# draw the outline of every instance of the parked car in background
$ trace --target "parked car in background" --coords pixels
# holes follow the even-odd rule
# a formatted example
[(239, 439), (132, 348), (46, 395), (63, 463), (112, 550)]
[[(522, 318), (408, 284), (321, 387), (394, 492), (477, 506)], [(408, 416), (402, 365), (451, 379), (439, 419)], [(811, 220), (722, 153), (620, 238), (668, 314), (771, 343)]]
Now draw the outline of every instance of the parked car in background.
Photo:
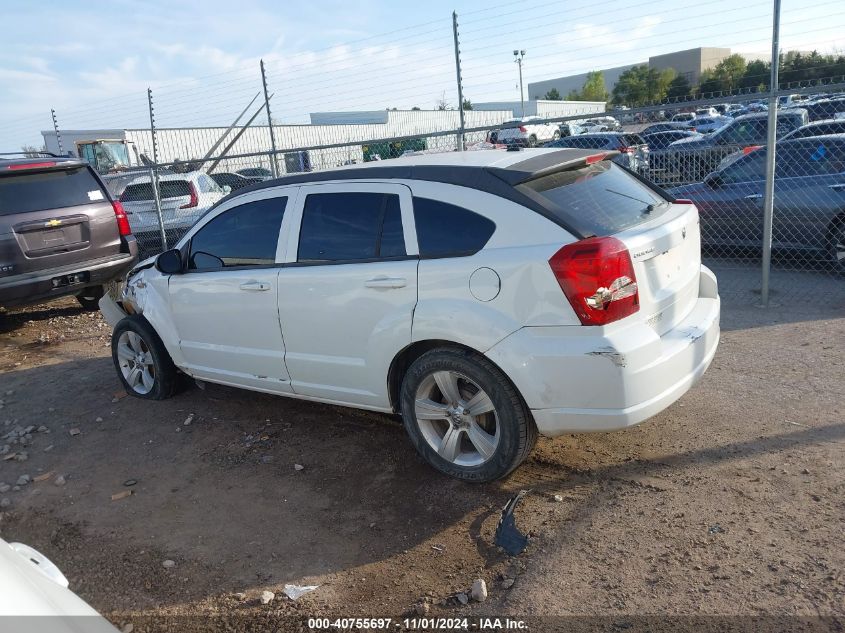
[(228, 186), (232, 192), (252, 184), (263, 182), (263, 178), (250, 177), (246, 177), (239, 174), (226, 172), (219, 173), (208, 174), (221, 189), (226, 186)]
[(621, 152), (613, 160), (638, 173), (645, 173), (649, 166), (649, 147), (640, 135), (627, 133), (613, 132), (588, 133), (577, 136), (559, 139), (546, 145), (545, 147), (564, 148), (590, 149)]
[(719, 116), (720, 112), (716, 108), (711, 106), (699, 108), (695, 109), (695, 114), (696, 118), (703, 117), (715, 117)]
[(581, 124), (586, 133), (595, 133), (620, 131), (622, 127), (618, 120), (611, 116), (604, 116), (587, 119)]
[(283, 177), (226, 199), (192, 228), (173, 249), (129, 275), (120, 305), (107, 296), (100, 302), (105, 318), (113, 325), (112, 358), (120, 381), (131, 396), (151, 400), (169, 398), (177, 387), (177, 369), (195, 378), (259, 391), (401, 415), (412, 444), (432, 467), (465, 481), (489, 481), (509, 474), (527, 457), (539, 433), (546, 435), (627, 428), (657, 414), (683, 395), (704, 374), (718, 348), (720, 303), (715, 276), (701, 264), (697, 210), (689, 201), (673, 201), (595, 151), (534, 149), (430, 154)]
[(569, 122), (560, 123), (559, 127), (560, 137), (576, 136), (584, 133), (585, 129), (581, 125)]
[[(795, 250), (807, 252), (845, 273), (845, 135), (832, 135), (778, 141), (774, 194), (773, 247), (782, 250)], [(766, 148), (760, 148), (740, 158), (731, 164), (710, 174), (701, 182), (668, 189), (669, 195), (692, 200), (699, 207), (703, 245), (712, 247), (759, 248), (763, 238), (763, 203), (765, 183)]]
[(829, 120), (822, 120), (813, 122), (798, 128), (783, 136), (781, 140), (784, 141), (790, 139), (804, 138), (814, 136), (824, 136), (834, 134), (841, 134), (845, 133), (845, 120), (838, 120), (833, 119)]
[[(699, 138), (681, 139), (671, 144), (666, 151), (667, 168), (672, 172), (666, 175), (676, 182), (697, 182), (716, 169), (723, 158), (733, 153), (754, 146), (761, 145), (766, 142), (768, 126), (768, 113), (757, 113), (739, 117), (712, 133)], [(777, 128), (776, 133), (778, 138), (807, 123), (807, 112), (800, 109), (790, 109), (777, 112)]]
[(63, 296), (74, 295), (85, 309), (95, 309), (107, 283), (123, 276), (137, 260), (138, 249), (123, 207), (113, 200), (100, 178), (87, 162), (75, 159), (42, 157), (0, 160), (0, 307), (11, 307), (38, 303)]
[(686, 138), (696, 138), (702, 136), (700, 133), (686, 130), (670, 129), (670, 130), (648, 133), (641, 133), (640, 135), (643, 140), (648, 146), (653, 158), (655, 150), (664, 150), (673, 142)]
[(534, 115), (520, 119), (516, 119), (506, 122), (501, 129), (491, 131), (488, 136), (488, 142), (527, 147), (532, 147), (561, 137), (561, 133), (557, 125), (549, 123), (534, 123), (541, 118)]
[(643, 129), (640, 133), (641, 136), (645, 136), (654, 133), (672, 130), (679, 130), (678, 126), (670, 122), (662, 122), (660, 123), (653, 124)]
[[(159, 177), (159, 195), (163, 225), (168, 244), (173, 244), (214, 204), (231, 192), (228, 186), (220, 187), (207, 173), (195, 171), (179, 174), (173, 174)], [(148, 175), (136, 179), (125, 188), (120, 200), (139, 243), (142, 257), (157, 252), (162, 248), (161, 231), (152, 182)]]
[(845, 113), (845, 98), (833, 98), (829, 99), (823, 99), (801, 106), (807, 110), (810, 121), (814, 121), (834, 119), (840, 118), (840, 114)]
[(692, 128), (697, 132), (703, 134), (708, 134), (717, 130), (726, 125), (733, 120), (731, 117), (718, 115), (716, 116), (697, 116), (691, 123)]
[(251, 167), (238, 170), (234, 173), (247, 178), (257, 178), (263, 181), (268, 180), (273, 178), (272, 171), (266, 168), (260, 167)]
[(691, 112), (683, 112), (674, 115), (671, 120), (671, 123), (677, 127), (683, 128), (687, 127), (691, 127), (692, 122), (696, 117), (695, 113)]
[(703, 136), (699, 133), (686, 130), (673, 129), (649, 134), (642, 134), (643, 141), (648, 145), (649, 151), (647, 177), (654, 182), (660, 184), (667, 180), (666, 175), (670, 170), (671, 162), (667, 160), (668, 148), (675, 141), (687, 138), (697, 138)]

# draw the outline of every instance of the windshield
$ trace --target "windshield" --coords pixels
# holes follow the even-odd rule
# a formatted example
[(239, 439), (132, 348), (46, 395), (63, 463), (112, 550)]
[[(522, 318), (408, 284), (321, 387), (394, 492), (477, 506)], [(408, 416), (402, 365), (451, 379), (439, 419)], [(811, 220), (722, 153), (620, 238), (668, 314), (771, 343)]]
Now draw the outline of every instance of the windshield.
[(610, 235), (627, 229), (662, 214), (668, 206), (668, 201), (622, 168), (611, 161), (601, 161), (582, 168), (560, 172), (532, 180), (522, 185), (549, 201), (553, 213), (564, 223), (578, 227), (583, 232), (598, 236)]

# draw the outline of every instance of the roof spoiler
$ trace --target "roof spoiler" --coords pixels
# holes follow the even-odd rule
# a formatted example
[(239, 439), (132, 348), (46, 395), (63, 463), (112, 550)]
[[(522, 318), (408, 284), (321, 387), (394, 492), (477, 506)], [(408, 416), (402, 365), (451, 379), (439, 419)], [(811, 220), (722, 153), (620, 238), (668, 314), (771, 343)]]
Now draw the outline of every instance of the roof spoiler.
[(598, 162), (612, 158), (620, 153), (618, 151), (564, 149), (555, 152), (545, 153), (509, 166), (505, 169), (491, 167), (486, 170), (511, 186), (516, 186), (548, 175), (580, 168)]

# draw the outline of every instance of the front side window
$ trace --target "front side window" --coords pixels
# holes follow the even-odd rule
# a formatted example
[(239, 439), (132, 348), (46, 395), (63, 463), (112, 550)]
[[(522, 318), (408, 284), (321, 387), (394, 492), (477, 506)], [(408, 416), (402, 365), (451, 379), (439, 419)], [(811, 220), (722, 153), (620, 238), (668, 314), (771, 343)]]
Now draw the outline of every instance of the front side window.
[(190, 243), (189, 270), (215, 270), (243, 266), (264, 266), (274, 264), (281, 225), (287, 202), (287, 197), (279, 197), (249, 202), (227, 210), (211, 220), (194, 235)]
[(339, 192), (332, 193), (308, 194), (304, 205), (299, 240), (298, 261), (311, 263), (368, 260), (406, 256), (402, 229), (400, 201), (399, 195), (373, 192)]
[(765, 173), (766, 153), (764, 147), (746, 155), (724, 169), (720, 174), (723, 183), (728, 184), (748, 182), (756, 181), (765, 179)]

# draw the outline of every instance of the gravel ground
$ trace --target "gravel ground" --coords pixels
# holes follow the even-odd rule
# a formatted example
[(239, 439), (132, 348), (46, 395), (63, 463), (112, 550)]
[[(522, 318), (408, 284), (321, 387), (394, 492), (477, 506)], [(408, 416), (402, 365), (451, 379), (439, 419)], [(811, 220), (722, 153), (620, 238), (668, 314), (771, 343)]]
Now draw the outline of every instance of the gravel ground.
[[(119, 626), (162, 623), (158, 616), (217, 616), (231, 631), (276, 623), (274, 631), (294, 628), (294, 616), (506, 615), (521, 616), (610, 615), (845, 616), (845, 551), (842, 547), (845, 468), (845, 322), (840, 311), (808, 317), (782, 307), (769, 311), (740, 306), (725, 308), (721, 349), (702, 383), (664, 413), (638, 427), (613, 434), (575, 435), (540, 441), (531, 459), (505, 482), (471, 486), (439, 476), (415, 456), (396, 418), (213, 386), (191, 386), (169, 402), (143, 402), (122, 394), (108, 353), (109, 329), (97, 313), (85, 313), (66, 300), (0, 315), (0, 437), (17, 427), (35, 426), (23, 445), (0, 441), (0, 449), (28, 457), (0, 460), (0, 481), (13, 486), (23, 474), (37, 480), (1, 494), (0, 537), (32, 544), (57, 563), (70, 579), (72, 589)], [(517, 525), (532, 536), (526, 552), (511, 559), (491, 544), (500, 507), (521, 488), (531, 490), (516, 511)], [(457, 600), (479, 577), (485, 580), (490, 595), (484, 603)], [(286, 583), (320, 586), (295, 602), (282, 595)], [(206, 630), (207, 618), (181, 618), (178, 630)], [(262, 605), (265, 590), (277, 597)]]

